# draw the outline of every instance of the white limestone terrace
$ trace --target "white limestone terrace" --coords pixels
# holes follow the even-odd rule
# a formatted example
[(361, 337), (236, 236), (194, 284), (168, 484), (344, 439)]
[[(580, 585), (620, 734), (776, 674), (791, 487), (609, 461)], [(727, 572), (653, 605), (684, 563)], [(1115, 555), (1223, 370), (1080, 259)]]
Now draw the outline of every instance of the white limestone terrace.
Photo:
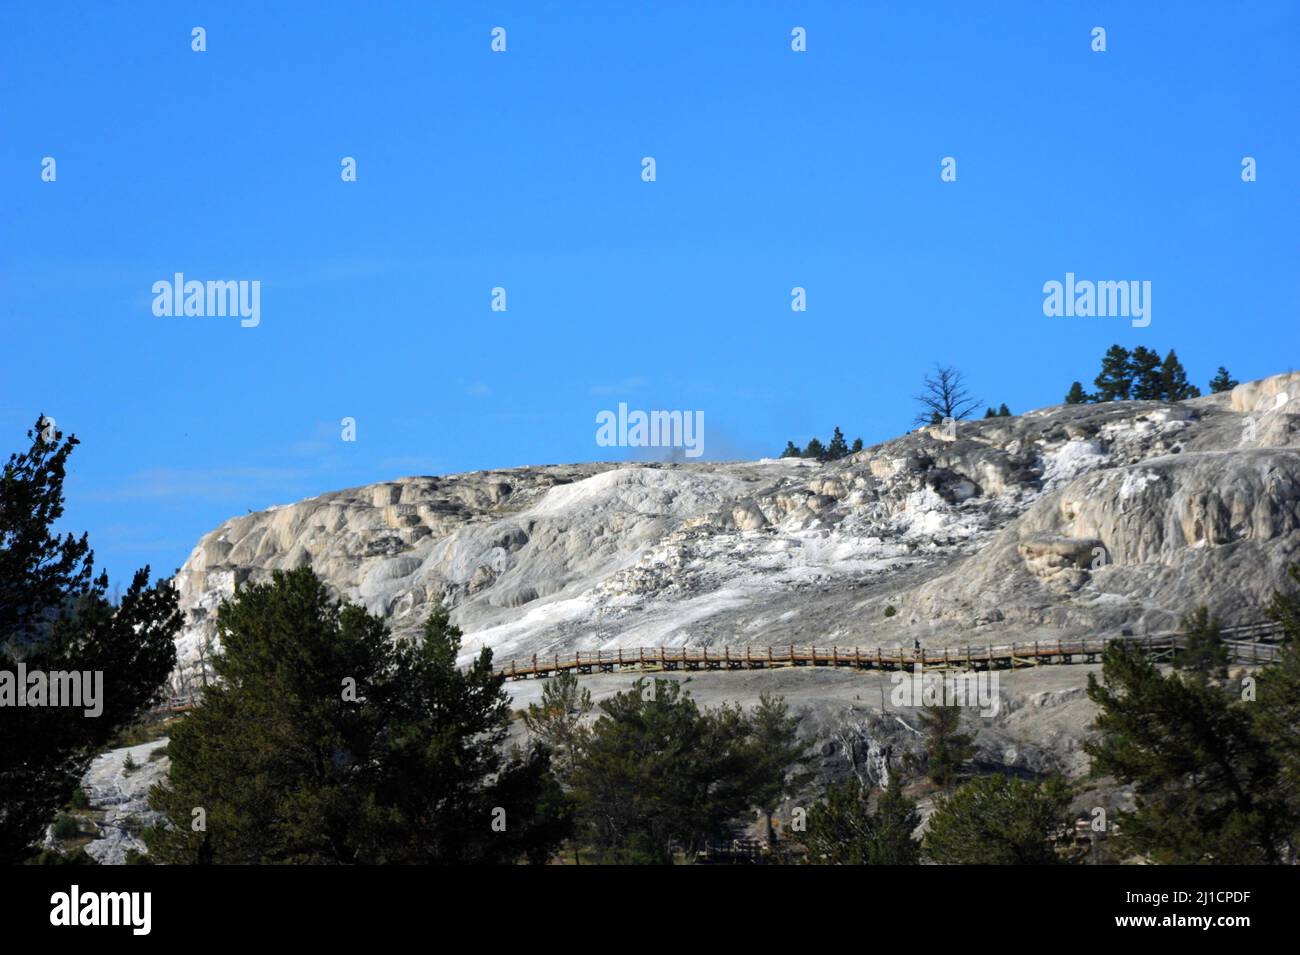
[(216, 608), (238, 581), (264, 581), (273, 570), (309, 565), (338, 593), (386, 616), (396, 633), (416, 632), (435, 603), (445, 603), (466, 634), (466, 655), (488, 645), (498, 659), (618, 647), (739, 644), (950, 645), (1094, 632), (1168, 630), (1189, 607), (1204, 602), (1231, 622), (1254, 619), (1291, 561), (1300, 560), (1300, 373), (1241, 384), (1233, 392), (1172, 404), (1141, 402), (1054, 406), (1016, 417), (960, 422), (954, 440), (928, 427), (828, 464), (793, 459), (722, 463), (553, 465), (439, 477), (410, 477), (337, 492), (229, 520), (201, 540), (175, 579), (189, 622), (178, 644), (184, 666), (193, 667), (201, 642), (211, 637)]
[[(171, 761), (159, 753), (169, 741), (165, 738), (133, 746), (112, 750), (95, 757), (81, 783), (92, 807), (104, 813), (97, 823), (97, 836), (87, 847), (88, 854), (101, 864), (123, 864), (130, 849), (145, 853), (146, 847), (139, 836), (141, 828), (161, 822), (163, 815), (148, 808), (148, 795), (151, 788), (166, 777)], [(128, 768), (128, 756), (132, 765)]]

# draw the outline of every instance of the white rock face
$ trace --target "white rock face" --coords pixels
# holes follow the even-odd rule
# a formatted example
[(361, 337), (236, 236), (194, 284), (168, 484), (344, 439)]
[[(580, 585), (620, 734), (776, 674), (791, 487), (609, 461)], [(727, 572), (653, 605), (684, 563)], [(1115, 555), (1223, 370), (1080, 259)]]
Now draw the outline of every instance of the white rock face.
[[(166, 738), (136, 746), (113, 750), (99, 756), (92, 762), (82, 783), (92, 809), (105, 811), (97, 838), (87, 846), (86, 852), (102, 864), (124, 864), (128, 850), (146, 851), (144, 844), (135, 834), (140, 828), (154, 824), (162, 819), (162, 815), (148, 809), (148, 795), (150, 788), (166, 776), (171, 761), (165, 757), (151, 760), (150, 756), (156, 750), (166, 747)], [(137, 767), (129, 772), (124, 768), (128, 755)]]
[(1174, 404), (1135, 402), (1052, 407), (1017, 417), (960, 422), (954, 440), (925, 428), (834, 463), (797, 461), (549, 466), (441, 477), (411, 477), (328, 494), (228, 521), (200, 541), (175, 581), (191, 620), (179, 643), (182, 659), (190, 669), (213, 628), (216, 607), (239, 581), (264, 581), (274, 569), (310, 565), (340, 594), (386, 616), (396, 633), (415, 631), (438, 601), (447, 604), (466, 633), (466, 654), (488, 645), (499, 660), (598, 648), (723, 643), (887, 646), (919, 639), (927, 645), (1169, 626), (1202, 601), (1230, 621), (1254, 619), (1300, 548), (1300, 374), (1242, 384), (1234, 392)]

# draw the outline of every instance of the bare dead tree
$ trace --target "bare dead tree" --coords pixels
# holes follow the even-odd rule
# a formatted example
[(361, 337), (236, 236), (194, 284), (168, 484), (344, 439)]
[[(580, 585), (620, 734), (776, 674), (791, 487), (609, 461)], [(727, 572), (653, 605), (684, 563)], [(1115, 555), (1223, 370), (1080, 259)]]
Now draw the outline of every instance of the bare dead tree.
[(965, 384), (963, 373), (954, 367), (936, 364), (934, 374), (925, 376), (923, 393), (914, 398), (923, 407), (914, 420), (914, 424), (920, 425), (940, 423), (944, 418), (959, 420), (969, 417), (980, 401), (971, 395)]
[(202, 685), (205, 690), (209, 685), (209, 674), (212, 669), (211, 659), (215, 652), (215, 643), (213, 635), (209, 633), (204, 636), (199, 645), (198, 652)]

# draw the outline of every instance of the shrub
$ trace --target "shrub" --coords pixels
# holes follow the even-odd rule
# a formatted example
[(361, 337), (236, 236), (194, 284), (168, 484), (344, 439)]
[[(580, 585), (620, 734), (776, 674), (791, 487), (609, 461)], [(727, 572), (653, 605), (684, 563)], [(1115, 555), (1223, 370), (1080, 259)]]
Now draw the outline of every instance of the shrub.
[(76, 817), (62, 812), (56, 819), (52, 828), (52, 835), (59, 840), (68, 840), (76, 838), (80, 833), (80, 826)]

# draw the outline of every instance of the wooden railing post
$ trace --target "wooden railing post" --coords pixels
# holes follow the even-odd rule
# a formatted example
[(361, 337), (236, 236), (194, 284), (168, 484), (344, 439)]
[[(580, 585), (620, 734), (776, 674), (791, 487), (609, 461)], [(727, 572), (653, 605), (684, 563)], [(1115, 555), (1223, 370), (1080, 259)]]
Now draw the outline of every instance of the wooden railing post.
[[(1151, 654), (1179, 648), (1183, 635), (1146, 633), (1141, 635), (1080, 638), (1067, 641), (1059, 637), (1054, 641), (1026, 641), (1023, 658), (1019, 642), (997, 645), (985, 644), (983, 657), (976, 655), (973, 644), (943, 648), (932, 656), (925, 647), (908, 654), (901, 648), (890, 653), (890, 667), (905, 667), (908, 661), (925, 668), (932, 664), (952, 667), (963, 663), (969, 669), (977, 662), (984, 662), (988, 667), (1005, 662), (1012, 667), (1024, 664), (1038, 665), (1055, 655), (1058, 663), (1073, 663), (1075, 656), (1088, 657), (1104, 652), (1110, 642), (1121, 641)], [(779, 662), (774, 645), (756, 649), (748, 643), (733, 656), (730, 645), (724, 645), (723, 654), (710, 656), (708, 647), (695, 648), (637, 647), (634, 655), (621, 646), (609, 658), (609, 667), (637, 667), (644, 671), (656, 662), (665, 670), (669, 661), (684, 666), (697, 663), (705, 668), (722, 663), (726, 669), (753, 669)], [(525, 658), (512, 658), (494, 667), (494, 672), (513, 679), (572, 670), (601, 672), (606, 664), (603, 649), (592, 652), (575, 651), (562, 661), (557, 651), (548, 669), (537, 653)], [(786, 662), (790, 665), (853, 667), (858, 669), (885, 668), (884, 648), (878, 644), (874, 654), (856, 645), (841, 654), (837, 643), (825, 651), (812, 644), (801, 649), (794, 643), (788, 645)], [(1224, 641), (1235, 661), (1262, 665), (1278, 659), (1277, 646), (1257, 640)]]

